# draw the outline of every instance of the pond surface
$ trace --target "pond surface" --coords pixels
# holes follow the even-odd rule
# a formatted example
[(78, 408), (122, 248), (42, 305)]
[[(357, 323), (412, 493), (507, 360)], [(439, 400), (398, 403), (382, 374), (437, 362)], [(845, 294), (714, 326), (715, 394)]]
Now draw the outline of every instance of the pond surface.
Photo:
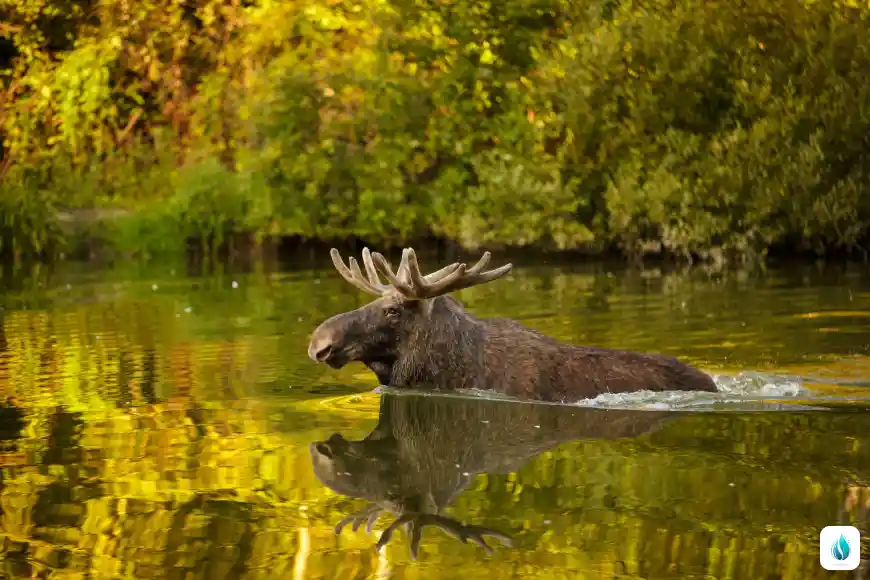
[[(88, 271), (71, 266), (23, 280), (4, 279), (0, 319), (0, 578), (155, 579), (571, 578), (767, 579), (870, 578), (870, 571), (826, 573), (819, 564), (818, 532), (826, 525), (854, 525), (864, 532), (863, 557), (870, 551), (870, 275), (861, 267), (806, 267), (755, 273), (658, 272), (591, 266), (520, 265), (509, 278), (456, 295), (476, 314), (512, 316), (557, 338), (582, 344), (674, 354), (717, 376), (721, 394), (606, 397), (573, 405), (537, 405), (473, 396), (427, 396), (382, 390), (365, 368), (354, 364), (337, 371), (306, 359), (307, 335), (325, 318), (369, 301), (329, 268), (191, 275), (157, 265), (145, 270)], [(380, 552), (374, 546), (395, 517), (388, 512), (406, 513), (421, 535), (416, 561), (412, 557), (413, 534), (400, 527)], [(362, 514), (335, 536), (335, 526), (356, 512)], [(483, 532), (492, 554), (472, 541)], [(421, 258), (426, 270), (442, 264)]]

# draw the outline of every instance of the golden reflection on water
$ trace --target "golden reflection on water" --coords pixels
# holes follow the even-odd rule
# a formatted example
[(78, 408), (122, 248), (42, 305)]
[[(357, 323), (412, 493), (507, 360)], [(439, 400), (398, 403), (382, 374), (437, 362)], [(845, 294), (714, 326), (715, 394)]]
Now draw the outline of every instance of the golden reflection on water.
[[(387, 398), (368, 392), (374, 380), (354, 366), (335, 372), (305, 360), (306, 337), (319, 320), (367, 300), (326, 273), (240, 276), (235, 288), (227, 278), (108, 280), (5, 297), (0, 336), (0, 509), (0, 578), (270, 579), (275, 578), (451, 578), (484, 575), (501, 578), (822, 578), (816, 539), (821, 526), (851, 522), (866, 532), (870, 497), (870, 416), (864, 412), (681, 414), (658, 429), (616, 439), (556, 428), (540, 450), (528, 446), (537, 432), (529, 417), (546, 420), (555, 410), (526, 411), (519, 404), (428, 399), (419, 404), (416, 428), (378, 417)], [(831, 379), (867, 380), (870, 375), (870, 332), (862, 315), (870, 304), (867, 277), (840, 275), (833, 283), (791, 274), (761, 280), (621, 275), (519, 270), (512, 283), (469, 290), (461, 295), (470, 308), (484, 315), (509, 314), (561, 338), (582, 343), (678, 353), (711, 370), (773, 370)], [(446, 514), (466, 524), (499, 529), (514, 536), (515, 548), (496, 547), (493, 554), (427, 528), (417, 562), (410, 560), (408, 538), (399, 532), (381, 553), (372, 548), (391, 518), (381, 517), (373, 533), (332, 530), (343, 517), (366, 506), (370, 498), (337, 494), (315, 477), (308, 445), (337, 433), (355, 442), (384, 425), (400, 433), (401, 453), (379, 447), (361, 451), (364, 460), (384, 467), (366, 480), (375, 489), (400, 473), (402, 490), (441, 493), (462, 448), (483, 458), (468, 468), (467, 484), (443, 502)]]

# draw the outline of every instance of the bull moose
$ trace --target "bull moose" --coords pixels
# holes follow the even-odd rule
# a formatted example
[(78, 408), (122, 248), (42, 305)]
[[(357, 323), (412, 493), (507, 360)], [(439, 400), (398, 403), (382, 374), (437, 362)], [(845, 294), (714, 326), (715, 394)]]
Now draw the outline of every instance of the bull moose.
[(381, 399), (378, 423), (362, 441), (349, 441), (338, 433), (309, 445), (314, 474), (325, 485), (337, 493), (370, 501), (367, 507), (342, 519), (334, 529), (337, 536), (348, 523), (356, 530), (365, 523), (369, 533), (382, 514), (391, 513), (397, 517), (382, 533), (375, 547), (381, 549), (402, 526), (410, 538), (410, 554), (416, 560), (424, 526), (438, 527), (464, 543), (470, 540), (491, 552), (485, 536), (494, 537), (510, 547), (512, 539), (508, 534), (490, 528), (465, 524), (442, 513), (478, 475), (484, 473), (494, 475), (516, 472), (537, 455), (572, 440), (633, 438), (653, 432), (675, 418), (678, 412), (603, 409), (461, 397), (448, 394), (439, 396), (385, 393)]
[[(484, 272), (491, 255), (487, 251), (471, 269), (459, 262), (422, 276), (414, 250), (406, 247), (396, 272), (382, 254), (363, 249), (362, 256), (367, 278), (363, 275), (356, 260), (351, 256), (348, 268), (335, 248), (329, 253), (339, 274), (356, 288), (379, 297), (363, 307), (331, 317), (314, 329), (307, 352), (311, 359), (338, 369), (355, 360), (364, 363), (384, 386), (444, 390), (474, 389), (495, 392), (521, 399), (561, 402), (575, 401), (605, 393), (620, 393), (643, 390), (658, 391), (718, 391), (712, 377), (672, 357), (566, 344), (508, 318), (478, 318), (466, 310), (450, 292), (494, 281), (510, 272), (512, 263)], [(382, 284), (379, 272), (389, 281)]]

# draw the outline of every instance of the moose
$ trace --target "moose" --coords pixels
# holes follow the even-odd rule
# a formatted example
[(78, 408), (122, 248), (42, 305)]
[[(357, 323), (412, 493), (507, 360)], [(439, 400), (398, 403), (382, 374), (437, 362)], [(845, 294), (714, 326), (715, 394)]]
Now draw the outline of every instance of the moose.
[[(520, 399), (553, 402), (573, 402), (606, 393), (641, 391), (718, 391), (712, 377), (672, 357), (566, 344), (508, 318), (478, 318), (466, 310), (459, 301), (448, 293), (497, 280), (512, 270), (512, 264), (485, 271), (492, 255), (487, 251), (473, 267), (458, 262), (422, 276), (414, 249), (406, 248), (396, 271), (383, 255), (363, 248), (362, 257), (367, 276), (363, 275), (355, 258), (350, 257), (348, 268), (336, 248), (330, 251), (333, 264), (341, 276), (355, 287), (378, 298), (363, 307), (328, 318), (313, 331), (307, 353), (312, 360), (337, 369), (357, 360), (374, 373), (381, 385), (399, 388), (426, 388), (439, 391), (476, 390), (493, 392)], [(382, 283), (379, 272), (389, 283)]]
[(355, 531), (365, 523), (369, 534), (382, 514), (391, 513), (397, 517), (382, 533), (376, 545), (378, 551), (388, 543), (396, 530), (402, 526), (410, 540), (410, 554), (417, 560), (423, 530), (427, 526), (437, 527), (464, 543), (471, 541), (492, 552), (486, 536), (494, 537), (506, 546), (513, 546), (512, 536), (491, 528), (465, 524), (442, 513), (480, 473), (496, 475), (516, 472), (537, 455), (572, 440), (636, 438), (656, 431), (677, 417), (675, 411), (618, 410), (462, 397), (449, 394), (435, 395), (385, 393), (381, 398), (378, 424), (362, 441), (349, 441), (338, 433), (309, 445), (314, 474), (326, 486), (339, 494), (369, 500), (369, 506), (340, 520), (334, 531), (337, 537), (347, 524)]

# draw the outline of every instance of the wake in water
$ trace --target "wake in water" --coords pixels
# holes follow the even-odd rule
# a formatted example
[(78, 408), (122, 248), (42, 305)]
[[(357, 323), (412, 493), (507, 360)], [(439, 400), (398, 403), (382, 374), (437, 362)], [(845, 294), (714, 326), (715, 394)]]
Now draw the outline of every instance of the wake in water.
[(824, 393), (811, 389), (806, 385), (820, 382), (800, 377), (754, 372), (742, 372), (736, 375), (712, 375), (719, 390), (715, 393), (685, 392), (681, 391), (661, 392), (643, 391), (624, 394), (603, 394), (591, 399), (579, 401), (574, 405), (608, 408), (620, 408), (670, 410), (803, 410), (828, 408), (831, 404), (846, 405), (870, 403), (870, 389), (861, 386), (859, 394), (852, 390), (839, 393)]
[(719, 391), (715, 393), (701, 392), (669, 391), (662, 392), (644, 391), (620, 394), (606, 393), (591, 399), (587, 399), (573, 403), (578, 406), (588, 406), (612, 408), (642, 408), (663, 410), (684, 409), (711, 410), (724, 407), (733, 409), (737, 406), (748, 408), (759, 408), (760, 402), (766, 409), (778, 402), (788, 403), (789, 408), (793, 408), (798, 399), (804, 401), (812, 396), (800, 377), (790, 377), (752, 372), (744, 372), (737, 375), (712, 375)]
[[(717, 393), (676, 391), (641, 391), (629, 393), (605, 393), (592, 398), (574, 402), (554, 403), (543, 403), (618, 409), (679, 410), (687, 411), (814, 410), (822, 410), (831, 406), (870, 405), (870, 389), (865, 385), (839, 385), (853, 388), (836, 393), (828, 391), (822, 393), (805, 385), (822, 382), (801, 377), (754, 372), (742, 372), (735, 375), (711, 375), (719, 389)], [(516, 400), (494, 392), (471, 390), (439, 393), (414, 391), (415, 395), (467, 397), (506, 400)], [(409, 390), (380, 387), (379, 391), (399, 395), (413, 393)], [(830, 385), (834, 381), (823, 381)]]

